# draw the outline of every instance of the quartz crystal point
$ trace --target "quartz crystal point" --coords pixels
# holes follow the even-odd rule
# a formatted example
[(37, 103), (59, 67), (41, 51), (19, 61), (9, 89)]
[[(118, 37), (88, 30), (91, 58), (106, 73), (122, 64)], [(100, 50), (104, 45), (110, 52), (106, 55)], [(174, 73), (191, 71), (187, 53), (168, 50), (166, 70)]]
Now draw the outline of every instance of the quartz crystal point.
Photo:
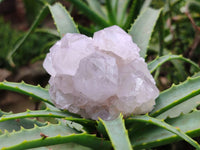
[(140, 50), (135, 43), (133, 43), (130, 35), (129, 35), (118, 26), (112, 26), (99, 31), (95, 33), (93, 38), (90, 38), (84, 35), (68, 33), (51, 48), (44, 61), (43, 65), (46, 70), (51, 76), (50, 81), (49, 79), (50, 88), (49, 92), (53, 102), (58, 108), (65, 109), (73, 113), (79, 114), (83, 117), (97, 120), (99, 117), (106, 120), (111, 120), (116, 118), (121, 113), (126, 116), (133, 114), (143, 114), (152, 110), (155, 104), (155, 99), (158, 95), (159, 91), (155, 85), (155, 81), (148, 70), (147, 65), (144, 60), (139, 54)]

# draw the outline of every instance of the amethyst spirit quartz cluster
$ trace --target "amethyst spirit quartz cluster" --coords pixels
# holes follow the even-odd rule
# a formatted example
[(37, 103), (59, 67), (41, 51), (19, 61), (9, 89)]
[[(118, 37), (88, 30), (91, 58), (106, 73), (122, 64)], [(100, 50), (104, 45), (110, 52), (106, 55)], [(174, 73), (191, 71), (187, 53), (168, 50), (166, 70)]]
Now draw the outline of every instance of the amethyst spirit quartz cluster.
[(99, 117), (105, 120), (111, 120), (116, 118), (121, 113), (125, 116), (133, 114), (143, 114), (151, 111), (155, 104), (155, 99), (158, 95), (159, 91), (155, 85), (155, 81), (150, 73), (144, 60), (139, 54), (140, 49), (138, 47), (132, 40), (131, 36), (117, 26), (112, 26), (96, 32), (95, 31), (93, 38), (88, 37), (84, 35), (76, 33), (68, 33), (59, 41), (55, 45), (51, 47), (49, 52), (46, 57), (43, 65), (46, 70), (51, 76), (50, 81), (49, 79), (50, 88), (49, 92), (53, 102), (58, 108), (67, 110), (73, 113), (79, 114), (83, 117), (97, 120)]

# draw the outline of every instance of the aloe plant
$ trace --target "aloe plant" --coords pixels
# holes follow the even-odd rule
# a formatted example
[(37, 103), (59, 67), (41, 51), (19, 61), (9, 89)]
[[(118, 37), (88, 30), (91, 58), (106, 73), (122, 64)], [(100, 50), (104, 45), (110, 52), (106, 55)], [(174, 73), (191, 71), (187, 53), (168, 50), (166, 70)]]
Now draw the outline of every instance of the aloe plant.
[[(162, 91), (156, 100), (156, 104), (154, 109), (149, 114), (124, 117), (120, 114), (115, 120), (107, 121), (100, 119), (96, 121), (83, 118), (78, 115), (70, 113), (66, 110), (62, 110), (55, 107), (51, 100), (48, 90), (39, 86), (30, 85), (23, 82), (19, 83), (9, 82), (5, 81), (0, 83), (0, 89), (12, 91), (26, 95), (41, 101), (46, 105), (46, 109), (42, 110), (29, 110), (19, 113), (7, 113), (0, 110), (0, 149), (7, 150), (26, 149), (30, 148), (41, 149), (102, 149), (108, 150), (113, 149), (118, 150), (125, 149), (129, 150), (136, 149), (152, 148), (182, 140), (184, 140), (190, 144), (196, 149), (200, 149), (200, 145), (192, 138), (200, 135), (200, 130), (199, 126), (200, 120), (200, 112), (196, 108), (200, 102), (200, 78), (199, 74), (200, 68), (195, 62), (180, 55), (167, 54), (156, 58), (148, 64), (149, 71), (152, 73), (162, 67), (163, 63), (177, 59), (186, 62), (195, 68), (195, 72), (199, 72), (195, 76), (187, 78), (184, 82), (177, 85), (172, 85), (171, 88)], [(147, 53), (152, 34), (159, 19), (162, 9), (155, 9), (148, 7), (146, 3), (142, 6), (138, 0), (134, 1), (131, 5), (130, 12), (135, 12), (136, 14), (126, 14), (128, 5), (132, 1), (116, 0), (106, 1), (106, 6), (102, 6), (98, 0), (89, 0), (85, 1), (75, 0), (68, 0), (93, 21), (96, 25), (95, 29), (99, 29), (105, 27), (116, 24), (125, 29), (130, 26), (128, 33), (132, 36), (133, 40), (141, 49), (140, 55), (145, 58)], [(83, 31), (82, 26), (76, 24), (68, 11), (63, 7), (61, 3), (57, 3), (51, 4), (44, 0), (44, 5), (33, 24), (27, 33), (17, 44), (7, 57), (11, 64), (14, 65), (12, 58), (12, 54), (16, 52), (21, 45), (27, 40), (29, 35), (36, 29), (39, 23), (45, 16), (50, 11), (57, 29), (57, 36), (62, 37), (67, 33), (78, 33)], [(30, 119), (39, 117), (46, 118), (53, 118), (56, 122), (55, 124), (48, 122), (44, 123), (38, 120)], [(136, 5), (141, 9), (140, 13), (137, 17)], [(134, 16), (138, 18), (134, 22), (130, 22)], [(94, 29), (84, 28), (92, 33)]]

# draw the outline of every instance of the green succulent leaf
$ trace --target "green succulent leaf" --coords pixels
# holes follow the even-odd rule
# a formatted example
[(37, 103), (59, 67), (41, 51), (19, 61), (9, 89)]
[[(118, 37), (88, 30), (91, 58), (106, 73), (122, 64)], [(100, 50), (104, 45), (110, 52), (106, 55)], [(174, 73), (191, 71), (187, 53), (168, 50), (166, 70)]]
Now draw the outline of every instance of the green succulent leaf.
[[(115, 0), (106, 0), (106, 6), (108, 14), (108, 19), (109, 17), (110, 24), (115, 25), (113, 24), (117, 24), (116, 19), (116, 11), (115, 10), (116, 6), (115, 8), (117, 1)], [(114, 6), (112, 8), (112, 4), (113, 2)]]
[(123, 116), (121, 114), (119, 117), (113, 120), (109, 121), (105, 121), (101, 119), (100, 120), (100, 121), (104, 126), (109, 136), (112, 143), (114, 149), (117, 150), (123, 150), (121, 149), (127, 150), (131, 150), (132, 148), (131, 144), (130, 143), (127, 131), (124, 124)]
[(139, 0), (134, 0), (130, 5), (130, 9), (125, 21), (124, 26), (123, 24), (123, 29), (127, 30), (130, 29), (131, 25), (132, 25), (139, 14), (141, 7), (143, 3), (143, 1)]
[(148, 8), (150, 5), (152, 1), (153, 0), (147, 0), (149, 1), (144, 1), (144, 2), (141, 8), (140, 12), (141, 12)]
[[(47, 123), (42, 123), (34, 119), (20, 119), (16, 118), (15, 120), (9, 120), (2, 122), (0, 122), (0, 135), (5, 132), (7, 131), (8, 132), (17, 131), (21, 129), (21, 127), (28, 129), (33, 128), (35, 124), (38, 126), (45, 126), (46, 124)], [(13, 113), (7, 113), (0, 110), (0, 118), (5, 115), (10, 115)]]
[(161, 12), (161, 9), (157, 10), (150, 8), (148, 8), (138, 16), (138, 17), (132, 26), (129, 31), (129, 33), (132, 37), (133, 41), (137, 44), (140, 49), (140, 56), (144, 58), (146, 55), (147, 49), (151, 36), (152, 33), (154, 29), (156, 23), (158, 19)]
[(51, 101), (50, 96), (47, 89), (45, 89), (39, 86), (40, 85), (36, 86), (30, 85), (23, 82), (19, 83), (10, 82), (4, 81), (5, 82), (0, 82), (0, 89), (4, 90), (8, 90), (24, 94), (40, 100), (53, 106), (54, 106), (52, 102)]
[(86, 119), (82, 118), (81, 118), (77, 115), (72, 114), (66, 111), (53, 110), (47, 109), (45, 110), (40, 110), (34, 111), (28, 110), (25, 112), (13, 114), (12, 113), (4, 114), (4, 115), (0, 117), (0, 122), (2, 122), (10, 120), (26, 118), (39, 117), (59, 118), (63, 118), (63, 119), (75, 122), (82, 125), (86, 131), (88, 131), (95, 130), (93, 129), (96, 124), (96, 121)]
[(152, 61), (148, 64), (148, 68), (152, 74), (152, 72), (153, 72), (159, 67), (166, 62), (169, 61), (176, 59), (184, 61), (189, 63), (195, 67), (198, 71), (200, 71), (200, 67), (194, 62), (189, 59), (182, 57), (184, 56), (178, 55), (174, 55), (168, 54), (170, 55), (166, 55), (164, 56), (158, 57)]
[[(198, 96), (195, 96), (189, 99), (188, 100), (181, 103), (162, 113), (155, 118), (161, 119), (164, 119), (168, 117), (172, 118), (177, 117), (181, 114), (186, 114), (197, 108), (200, 104), (200, 95), (196, 95)], [(196, 74), (191, 77), (194, 78), (200, 76), (200, 72), (197, 72)]]
[[(154, 118), (150, 118), (145, 116), (141, 116), (141, 119), (140, 117), (135, 120), (129, 119), (131, 120), (127, 119), (126, 122), (127, 124), (130, 123), (134, 124), (136, 120), (144, 121), (144, 122), (149, 123), (136, 130), (132, 129), (133, 134), (129, 134), (131, 135), (130, 139), (134, 149), (140, 149), (151, 148), (167, 144), (176, 142), (182, 140), (180, 136), (172, 133), (172, 132), (167, 131), (166, 127), (170, 125), (170, 129), (172, 126), (172, 131), (179, 132), (183, 133), (183, 132), (191, 137), (195, 137), (200, 135), (200, 130), (199, 126), (200, 122), (200, 111), (194, 111), (188, 114), (184, 114), (179, 116), (175, 118), (169, 118), (165, 120), (165, 122), (156, 119), (156, 122), (154, 122)], [(194, 144), (195, 145), (198, 150), (200, 148), (199, 147), (195, 141)], [(168, 125), (166, 126), (166, 122)]]
[(102, 11), (102, 7), (99, 1), (97, 0), (86, 0), (89, 5), (89, 6), (92, 10), (93, 11), (97, 14), (103, 18), (106, 18), (107, 17), (103, 10)]
[(79, 24), (78, 27), (80, 31), (81, 34), (84, 34), (90, 37), (92, 37), (94, 32), (95, 32), (95, 29), (93, 28), (86, 27)]
[(79, 31), (72, 18), (69, 13), (64, 7), (65, 6), (61, 6), (63, 5), (59, 3), (55, 3), (55, 4), (51, 6), (52, 5), (48, 5), (49, 8), (53, 18), (58, 31), (60, 35), (60, 39), (61, 38), (67, 33), (79, 33)]
[(13, 114), (12, 113), (6, 114), (0, 117), (0, 122), (7, 121), (7, 120), (20, 119), (24, 118), (39, 117), (45, 117), (60, 118), (69, 118), (69, 119), (73, 117), (75, 121), (75, 117), (76, 118), (78, 117), (67, 112), (62, 111), (58, 111), (46, 109), (47, 110), (38, 110), (34, 111), (28, 110), (25, 112)]
[(200, 76), (200, 72), (198, 72), (196, 73), (191, 77), (196, 77)]
[(93, 149), (85, 146), (84, 146), (74, 143), (69, 143), (65, 144), (59, 144), (51, 146), (48, 146), (36, 148), (32, 148), (31, 150), (91, 150)]
[(164, 119), (168, 117), (173, 118), (179, 116), (181, 114), (186, 114), (190, 112), (200, 105), (200, 95), (196, 95), (198, 96), (195, 96), (191, 98), (186, 101), (183, 102), (179, 104), (164, 112), (155, 118), (161, 119)]
[(130, 2), (130, 0), (118, 0), (117, 7), (117, 13), (116, 11), (117, 15), (116, 13), (117, 21), (117, 23), (121, 26), (122, 26), (127, 17), (126, 14), (128, 6)]
[(58, 30), (47, 28), (38, 28), (34, 31), (36, 32), (45, 33), (58, 37), (60, 37), (58, 32), (56, 31)]
[(44, 5), (43, 7), (36, 18), (28, 31), (23, 37), (14, 47), (8, 54), (7, 59), (9, 61), (10, 65), (14, 67), (15, 65), (12, 59), (12, 55), (17, 51), (24, 42), (34, 30), (44, 18), (47, 14), (48, 10), (47, 12), (48, 8), (47, 10), (47, 5)]
[(80, 133), (73, 129), (62, 123), (58, 123), (60, 124), (50, 124), (46, 126), (42, 127), (35, 126), (33, 129), (23, 129), (23, 128), (19, 131), (18, 132), (6, 133), (0, 136), (0, 139), (1, 143), (0, 148), (5, 150), (9, 150), (24, 149), (33, 148), (52, 145), (68, 143), (74, 143), (88, 147), (95, 149), (108, 149), (112, 146), (110, 146), (110, 142), (106, 141), (102, 141), (102, 139), (98, 138), (93, 135), (91, 135), (84, 133)]
[(172, 85), (172, 87), (160, 93), (159, 97), (156, 99), (156, 103), (155, 107), (151, 113), (149, 114), (152, 116), (157, 116), (168, 110), (177, 105), (188, 100), (193, 97), (200, 94), (200, 77), (195, 77), (193, 78), (189, 78), (184, 82), (178, 85)]
[(88, 6), (81, 0), (66, 0), (69, 1), (75, 5), (79, 10), (83, 12), (85, 16), (89, 18), (100, 26), (102, 27), (106, 27), (109, 26), (109, 23), (103, 18), (96, 13)]
[(139, 116), (131, 117), (132, 120), (135, 121), (143, 122), (155, 125), (171, 132), (175, 134), (183, 139), (189, 143), (197, 149), (200, 150), (200, 145), (195, 141), (187, 135), (182, 131), (181, 132), (180, 128), (175, 128), (177, 127), (171, 126), (171, 125), (167, 123), (162, 120), (157, 119), (149, 116), (147, 115), (142, 115), (144, 116)]

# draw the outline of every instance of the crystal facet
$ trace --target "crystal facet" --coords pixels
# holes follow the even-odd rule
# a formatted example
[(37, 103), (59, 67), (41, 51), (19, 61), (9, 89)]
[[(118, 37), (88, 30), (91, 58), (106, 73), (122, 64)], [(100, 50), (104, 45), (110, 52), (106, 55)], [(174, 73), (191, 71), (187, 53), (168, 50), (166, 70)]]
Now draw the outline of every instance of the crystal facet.
[(90, 38), (84, 35), (68, 33), (50, 49), (50, 53), (47, 54), (43, 66), (51, 76), (49, 83), (50, 85), (50, 95), (55, 105), (59, 108), (69, 110), (70, 112), (79, 114), (83, 117), (97, 120), (99, 117), (106, 120), (110, 120), (116, 118), (121, 113), (126, 116), (132, 114), (143, 114), (152, 110), (155, 103), (155, 99), (158, 95), (159, 91), (155, 85), (155, 82), (148, 69), (144, 59), (139, 56), (139, 49), (136, 44), (132, 42), (131, 36), (129, 35), (118, 26), (112, 26), (99, 31), (95, 33), (93, 38)]

